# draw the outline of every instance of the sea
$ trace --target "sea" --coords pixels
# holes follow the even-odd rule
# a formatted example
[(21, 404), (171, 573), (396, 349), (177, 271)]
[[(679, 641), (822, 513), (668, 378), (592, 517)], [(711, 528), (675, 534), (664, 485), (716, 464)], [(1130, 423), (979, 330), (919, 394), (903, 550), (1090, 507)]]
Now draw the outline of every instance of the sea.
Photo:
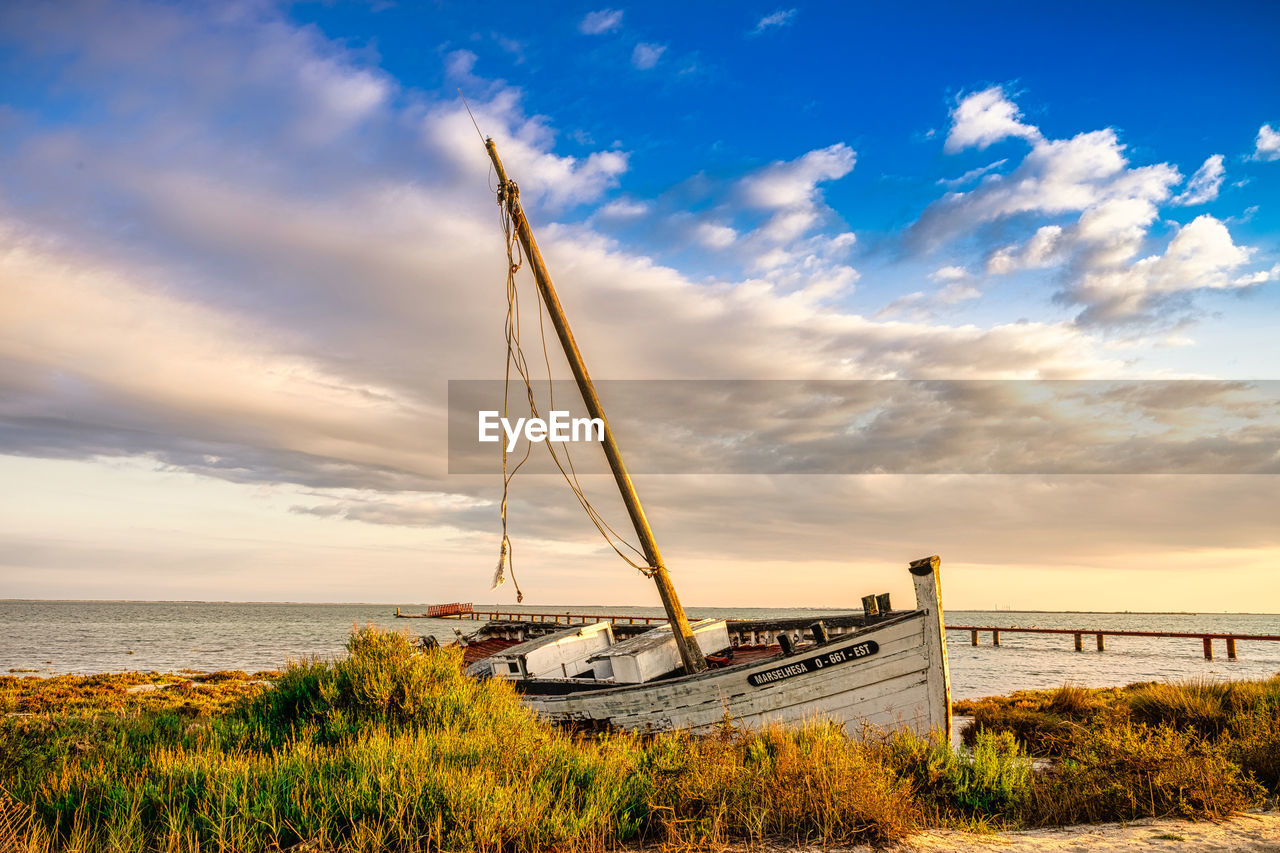
[[(449, 641), (480, 626), (471, 620), (394, 618), (396, 605), (280, 603), (87, 601), (0, 601), (0, 675), (90, 674), (131, 670), (160, 672), (242, 670), (250, 673), (281, 668), (289, 659), (338, 657), (353, 626), (374, 624)], [(1076, 652), (1071, 635), (1001, 634), (1001, 647), (992, 646), (989, 632), (981, 633), (979, 646), (972, 646), (969, 632), (950, 631), (947, 638), (954, 698), (963, 699), (1072, 684), (1089, 687), (1119, 686), (1137, 682), (1268, 678), (1280, 674), (1280, 641), (1239, 641), (1237, 661), (1228, 660), (1224, 640), (1214, 641), (1214, 661), (1204, 660), (1201, 639), (1177, 638), (1107, 637), (1105, 652), (1097, 652), (1093, 636), (1085, 636), (1084, 652)], [(1280, 635), (1280, 614), (1023, 612), (1001, 611), (948, 611), (948, 626), (1017, 627)], [(840, 611), (814, 609), (728, 608), (688, 608), (691, 618), (820, 617)], [(659, 616), (662, 610), (633, 607), (476, 605), (476, 609), (500, 609), (505, 612), (578, 613), (630, 616)], [(427, 605), (401, 604), (404, 613), (424, 612)]]

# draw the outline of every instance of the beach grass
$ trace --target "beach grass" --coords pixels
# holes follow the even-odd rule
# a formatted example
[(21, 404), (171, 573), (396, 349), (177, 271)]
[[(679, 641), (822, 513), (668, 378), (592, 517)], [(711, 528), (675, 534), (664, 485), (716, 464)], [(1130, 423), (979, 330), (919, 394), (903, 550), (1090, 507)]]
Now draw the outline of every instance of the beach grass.
[[(343, 659), (296, 661), (274, 675), (271, 690), (244, 673), (185, 679), (167, 689), (128, 693), (128, 688), (164, 680), (136, 674), (70, 679), (0, 678), (0, 705), (7, 715), (0, 724), (0, 849), (27, 851), (267, 851), (293, 849), (361, 851), (600, 851), (635, 845), (698, 849), (775, 840), (799, 844), (892, 843), (928, 825), (982, 828), (1165, 816), (1215, 817), (1262, 803), (1276, 792), (1280, 745), (1280, 682), (1250, 682), (1224, 689), (1187, 685), (1144, 685), (1120, 690), (1026, 693), (972, 703), (971, 751), (956, 751), (939, 739), (902, 733), (852, 732), (818, 719), (800, 728), (745, 731), (728, 720), (714, 735), (579, 733), (547, 725), (522, 706), (508, 682), (467, 678), (458, 649), (419, 653), (404, 635), (368, 628), (353, 632)], [(1048, 770), (1033, 770), (1031, 755), (1052, 759)]]

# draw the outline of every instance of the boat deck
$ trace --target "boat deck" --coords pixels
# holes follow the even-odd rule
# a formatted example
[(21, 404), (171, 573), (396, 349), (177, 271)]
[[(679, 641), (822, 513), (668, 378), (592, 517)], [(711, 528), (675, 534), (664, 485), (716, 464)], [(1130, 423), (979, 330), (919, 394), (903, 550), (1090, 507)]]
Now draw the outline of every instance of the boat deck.
[[(468, 666), (518, 644), (520, 640), (499, 638), (486, 638), (472, 643), (464, 647), (464, 666)], [(781, 646), (777, 644), (770, 645), (740, 645), (733, 648), (732, 664), (751, 662), (780, 654)], [(710, 661), (714, 666), (717, 661), (715, 655)]]

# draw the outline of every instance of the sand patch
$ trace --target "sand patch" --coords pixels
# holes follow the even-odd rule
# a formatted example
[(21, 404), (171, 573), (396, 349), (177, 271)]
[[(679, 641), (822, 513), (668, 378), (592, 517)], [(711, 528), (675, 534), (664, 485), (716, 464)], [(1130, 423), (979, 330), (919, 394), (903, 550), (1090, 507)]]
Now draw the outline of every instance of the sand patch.
[(1256, 853), (1263, 851), (1280, 851), (1280, 813), (1243, 814), (1217, 822), (1195, 822), (1173, 819), (1136, 821), (1126, 824), (1108, 824), (1038, 829), (1019, 832), (979, 835), (950, 831), (931, 831), (920, 835), (898, 848), (903, 853), (972, 853), (1033, 853), (1117, 853), (1131, 851), (1175, 850)]

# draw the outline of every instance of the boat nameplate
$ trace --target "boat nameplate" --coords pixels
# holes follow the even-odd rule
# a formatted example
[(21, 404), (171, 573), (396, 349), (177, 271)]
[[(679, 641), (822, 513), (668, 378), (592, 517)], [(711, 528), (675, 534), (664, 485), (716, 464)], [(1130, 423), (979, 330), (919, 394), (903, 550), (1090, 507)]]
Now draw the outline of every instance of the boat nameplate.
[(789, 662), (777, 667), (750, 675), (747, 679), (752, 686), (761, 687), (783, 680), (816, 671), (828, 667), (868, 657), (875, 654), (880, 650), (876, 641), (868, 640), (849, 647)]

